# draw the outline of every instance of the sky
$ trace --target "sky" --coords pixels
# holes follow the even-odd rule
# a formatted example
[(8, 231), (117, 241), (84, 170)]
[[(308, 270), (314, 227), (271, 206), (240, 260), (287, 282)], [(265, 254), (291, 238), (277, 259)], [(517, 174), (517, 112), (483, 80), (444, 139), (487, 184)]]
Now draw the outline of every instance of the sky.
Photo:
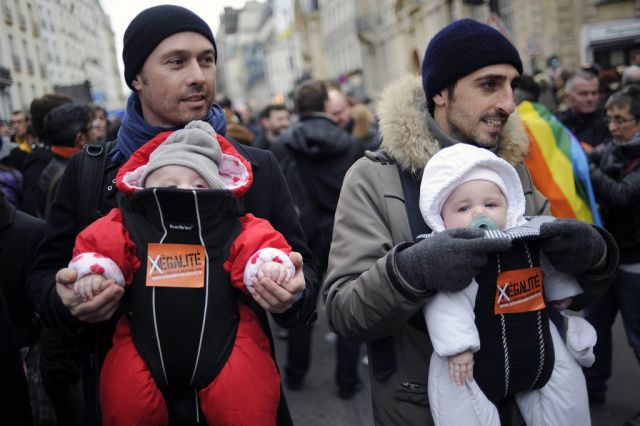
[[(205, 20), (211, 27), (215, 35), (219, 25), (219, 17), (225, 6), (230, 6), (235, 8), (239, 8), (243, 7), (247, 0), (134, 0), (100, 0), (104, 12), (109, 16), (116, 40), (116, 52), (118, 57), (120, 73), (122, 74), (123, 66), (121, 58), (122, 50), (122, 39), (127, 26), (136, 15), (143, 10), (149, 7), (169, 3), (185, 7), (193, 11)], [(122, 83), (124, 88), (128, 89), (123, 79)]]

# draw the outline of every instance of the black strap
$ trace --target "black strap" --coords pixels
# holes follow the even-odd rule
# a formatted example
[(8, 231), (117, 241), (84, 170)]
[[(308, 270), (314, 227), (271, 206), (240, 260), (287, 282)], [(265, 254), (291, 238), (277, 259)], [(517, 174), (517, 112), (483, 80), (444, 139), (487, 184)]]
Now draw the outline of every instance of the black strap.
[(414, 241), (417, 241), (418, 237), (431, 232), (431, 230), (425, 222), (420, 212), (419, 207), (420, 178), (416, 175), (402, 170), (398, 164), (398, 169), (405, 201), (405, 206), (412, 236)]
[(108, 153), (115, 144), (115, 140), (102, 144), (88, 144), (84, 146), (80, 161), (77, 186), (78, 192), (78, 211), (80, 215), (80, 228), (84, 228), (94, 220), (96, 219), (96, 213), (99, 209), (100, 201), (103, 195), (103, 185), (105, 171), (108, 160)]
[[(406, 211), (413, 240), (416, 242), (419, 236), (431, 232), (431, 230), (425, 222), (419, 210), (419, 202), (420, 180), (418, 176), (403, 170), (398, 164), (397, 166), (404, 197)], [(384, 338), (374, 340), (369, 342), (369, 348), (372, 353), (371, 360), (371, 366), (374, 376), (379, 381), (384, 381), (397, 370), (397, 361), (395, 353), (393, 349), (393, 336), (389, 336)], [(408, 320), (408, 324), (425, 333), (427, 332), (425, 320), (420, 310)]]

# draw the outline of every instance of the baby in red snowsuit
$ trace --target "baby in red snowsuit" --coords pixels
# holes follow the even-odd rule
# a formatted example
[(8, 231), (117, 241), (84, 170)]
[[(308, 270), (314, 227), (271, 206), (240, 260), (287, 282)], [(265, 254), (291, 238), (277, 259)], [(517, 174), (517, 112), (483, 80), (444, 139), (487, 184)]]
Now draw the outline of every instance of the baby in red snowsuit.
[(186, 406), (210, 425), (275, 425), (280, 401), (280, 378), (272, 355), (271, 346), (256, 312), (250, 307), (252, 284), (262, 273), (279, 284), (291, 279), (296, 271), (288, 256), (291, 250), (284, 238), (266, 221), (249, 214), (241, 215), (238, 200), (252, 184), (251, 166), (228, 141), (216, 134), (207, 123), (196, 121), (177, 131), (161, 133), (138, 150), (117, 173), (116, 186), (123, 195), (119, 207), (89, 226), (78, 235), (69, 267), (78, 270), (78, 279), (74, 285), (75, 292), (87, 299), (95, 295), (103, 278), (112, 279), (127, 288), (125, 299), (126, 315), (119, 321), (100, 375), (100, 405), (104, 425), (160, 425), (176, 421), (175, 413)]

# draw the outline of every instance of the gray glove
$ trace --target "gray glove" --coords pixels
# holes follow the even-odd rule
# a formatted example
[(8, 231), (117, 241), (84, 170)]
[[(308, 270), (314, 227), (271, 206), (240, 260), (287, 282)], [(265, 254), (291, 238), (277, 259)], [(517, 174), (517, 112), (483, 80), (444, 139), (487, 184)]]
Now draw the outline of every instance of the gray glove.
[(559, 271), (573, 275), (579, 275), (593, 268), (600, 260), (605, 252), (606, 244), (599, 232), (590, 225), (576, 220), (562, 219), (542, 224), (540, 228), (540, 234), (545, 240), (541, 245), (541, 249), (555, 268)]
[(499, 239), (483, 238), (484, 231), (477, 229), (462, 228), (442, 231), (396, 253), (396, 266), (403, 278), (412, 286), (418, 289), (456, 292), (464, 289), (486, 264), (488, 260), (487, 253), (504, 251), (510, 249), (511, 241), (507, 239)]

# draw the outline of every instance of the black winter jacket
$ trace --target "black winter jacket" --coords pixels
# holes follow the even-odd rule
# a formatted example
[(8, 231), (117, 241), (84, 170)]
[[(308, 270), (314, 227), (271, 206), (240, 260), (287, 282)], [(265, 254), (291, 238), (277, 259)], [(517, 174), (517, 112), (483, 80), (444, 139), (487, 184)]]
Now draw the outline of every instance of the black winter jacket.
[(39, 331), (38, 325), (33, 319), (33, 311), (27, 299), (27, 279), (29, 271), (35, 260), (37, 246), (45, 238), (47, 227), (46, 222), (18, 211), (0, 195), (0, 283), (8, 304), (8, 313), (14, 327), (17, 341), (19, 347), (24, 347), (33, 343)]
[(320, 275), (325, 271), (332, 234), (334, 216), (344, 176), (353, 163), (363, 155), (362, 147), (345, 131), (323, 114), (315, 114), (301, 117), (300, 121), (293, 124), (272, 146), (272, 151), (279, 161), (291, 190), (298, 212), (301, 224), (316, 263), (316, 268)]
[(640, 263), (640, 134), (637, 134), (631, 141), (621, 144), (610, 142), (590, 155), (591, 167), (591, 177), (595, 194), (598, 200), (605, 227), (613, 236), (620, 249), (620, 264)]
[(577, 138), (579, 142), (588, 144), (594, 147), (610, 140), (611, 136), (609, 131), (605, 113), (600, 107), (596, 112), (589, 114), (579, 114), (570, 109), (560, 114), (558, 118)]

